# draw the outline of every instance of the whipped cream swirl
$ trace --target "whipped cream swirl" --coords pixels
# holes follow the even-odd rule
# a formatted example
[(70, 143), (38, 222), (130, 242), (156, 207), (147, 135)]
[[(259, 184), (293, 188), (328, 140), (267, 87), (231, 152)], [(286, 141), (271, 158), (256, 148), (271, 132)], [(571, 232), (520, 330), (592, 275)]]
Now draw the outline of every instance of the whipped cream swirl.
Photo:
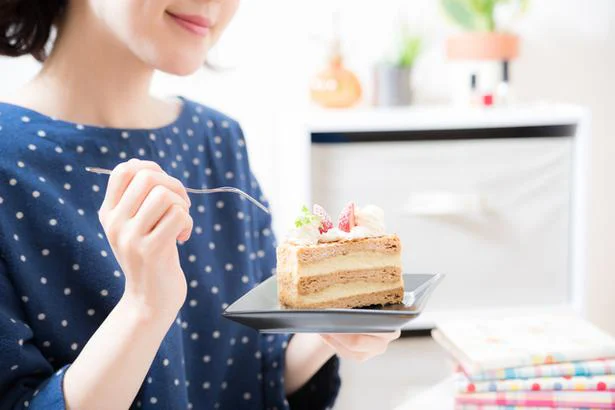
[(297, 245), (313, 245), (317, 244), (321, 235), (319, 231), (318, 225), (311, 224), (307, 224), (302, 226), (298, 228), (293, 229), (288, 235), (286, 239), (287, 242)]
[(355, 207), (355, 226), (351, 228), (350, 232), (345, 232), (336, 227), (331, 229), (324, 233), (320, 234), (318, 227), (319, 223), (306, 224), (298, 228), (293, 229), (289, 234), (286, 240), (292, 244), (301, 245), (315, 245), (321, 242), (331, 242), (343, 240), (350, 240), (371, 237), (375, 237), (385, 235), (386, 231), (384, 221), (384, 212), (381, 208), (374, 205), (367, 205), (361, 208)]

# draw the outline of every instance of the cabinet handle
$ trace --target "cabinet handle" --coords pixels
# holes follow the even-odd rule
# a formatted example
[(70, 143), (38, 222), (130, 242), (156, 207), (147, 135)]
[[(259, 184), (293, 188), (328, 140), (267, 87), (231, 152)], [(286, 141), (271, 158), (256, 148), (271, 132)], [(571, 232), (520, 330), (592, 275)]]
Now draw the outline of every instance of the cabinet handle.
[(420, 193), (414, 193), (410, 195), (404, 206), (404, 214), (414, 216), (435, 216), (472, 215), (481, 214), (489, 212), (489, 201), (485, 195), (476, 193), (464, 194), (448, 192), (422, 192)]

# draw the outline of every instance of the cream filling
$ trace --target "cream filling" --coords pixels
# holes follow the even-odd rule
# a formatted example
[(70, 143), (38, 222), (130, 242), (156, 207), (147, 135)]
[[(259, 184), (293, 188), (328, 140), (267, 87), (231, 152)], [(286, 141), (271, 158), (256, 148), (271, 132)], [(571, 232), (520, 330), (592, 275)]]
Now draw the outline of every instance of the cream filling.
[(294, 278), (298, 277), (314, 276), (327, 274), (339, 271), (348, 271), (370, 269), (375, 269), (394, 266), (401, 266), (401, 254), (386, 254), (374, 252), (355, 252), (350, 254), (333, 257), (317, 262), (304, 265), (297, 266), (297, 260), (292, 261), (290, 269)]
[(403, 282), (401, 280), (396, 283), (361, 282), (359, 282), (344, 284), (336, 284), (328, 287), (319, 292), (306, 295), (297, 296), (302, 302), (313, 303), (320, 303), (347, 297), (350, 297), (377, 292), (396, 289), (403, 286)]

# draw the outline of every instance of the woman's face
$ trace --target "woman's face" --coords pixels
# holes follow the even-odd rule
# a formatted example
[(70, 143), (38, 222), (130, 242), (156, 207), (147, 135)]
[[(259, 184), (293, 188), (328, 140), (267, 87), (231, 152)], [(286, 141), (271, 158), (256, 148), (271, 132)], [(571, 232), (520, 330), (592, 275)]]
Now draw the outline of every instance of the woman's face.
[(88, 4), (98, 20), (135, 55), (154, 68), (177, 75), (191, 74), (204, 64), (208, 51), (216, 42), (236, 12), (240, 0), (85, 0)]

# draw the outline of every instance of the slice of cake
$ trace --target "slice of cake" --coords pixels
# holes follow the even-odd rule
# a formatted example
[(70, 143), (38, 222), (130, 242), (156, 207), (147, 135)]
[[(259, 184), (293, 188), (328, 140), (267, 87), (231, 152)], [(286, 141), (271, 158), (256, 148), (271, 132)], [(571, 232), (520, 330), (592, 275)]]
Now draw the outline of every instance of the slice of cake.
[(347, 308), (398, 303), (402, 301), (404, 295), (401, 261), (401, 243), (396, 235), (385, 234), (383, 210), (372, 205), (359, 208), (350, 202), (342, 211), (336, 229), (324, 208), (314, 205), (313, 213), (304, 207), (302, 216), (295, 221), (296, 227), (284, 242), (277, 249), (277, 270), (278, 294), (281, 305), (294, 308)]

